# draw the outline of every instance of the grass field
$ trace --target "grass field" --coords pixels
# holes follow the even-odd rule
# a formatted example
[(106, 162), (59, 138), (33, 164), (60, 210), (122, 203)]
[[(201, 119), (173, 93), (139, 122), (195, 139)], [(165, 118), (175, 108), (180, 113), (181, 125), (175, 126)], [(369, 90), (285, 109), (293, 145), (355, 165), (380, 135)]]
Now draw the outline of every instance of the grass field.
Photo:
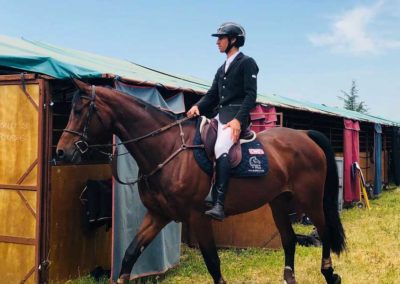
[[(400, 188), (384, 191), (380, 198), (371, 201), (371, 210), (355, 208), (344, 210), (341, 216), (347, 236), (348, 251), (339, 257), (333, 256), (333, 264), (335, 269), (342, 277), (342, 283), (348, 284), (367, 283), (379, 284), (400, 283)], [(224, 277), (228, 283), (282, 283), (283, 254), (281, 250), (276, 251), (265, 249), (221, 249), (219, 253), (221, 260), (221, 266)], [(181, 263), (178, 267), (161, 276), (144, 279), (131, 283), (160, 283), (164, 284), (189, 283), (213, 283), (208, 273), (198, 250), (182, 245)], [(323, 278), (320, 273), (321, 247), (302, 247), (298, 246), (296, 252), (296, 278), (299, 283), (324, 283)], [(309, 226), (296, 225), (294, 230), (298, 233), (309, 233), (313, 227)], [(96, 282), (88, 278), (82, 278), (68, 283), (76, 284), (87, 284)], [(105, 279), (102, 283), (109, 283)]]

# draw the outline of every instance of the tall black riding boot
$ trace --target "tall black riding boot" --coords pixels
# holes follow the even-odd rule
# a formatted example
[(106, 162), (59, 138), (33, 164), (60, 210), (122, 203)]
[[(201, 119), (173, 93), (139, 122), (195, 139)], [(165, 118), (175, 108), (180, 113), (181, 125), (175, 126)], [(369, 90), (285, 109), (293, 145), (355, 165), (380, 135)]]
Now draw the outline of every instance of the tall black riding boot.
[(228, 154), (224, 154), (216, 160), (216, 176), (215, 189), (217, 193), (216, 196), (216, 200), (215, 204), (212, 209), (205, 212), (205, 214), (211, 217), (216, 220), (221, 221), (225, 218), (224, 209), (224, 202), (229, 182), (230, 172), (230, 163), (229, 159)]

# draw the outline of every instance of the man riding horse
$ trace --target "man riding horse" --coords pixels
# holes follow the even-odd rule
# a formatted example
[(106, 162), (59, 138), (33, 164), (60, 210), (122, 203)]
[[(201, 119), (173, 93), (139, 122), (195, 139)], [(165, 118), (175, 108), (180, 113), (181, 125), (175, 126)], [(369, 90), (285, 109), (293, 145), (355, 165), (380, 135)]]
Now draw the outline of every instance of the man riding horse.
[(98, 86), (92, 86), (74, 79), (79, 89), (74, 96), (69, 121), (57, 145), (56, 153), (59, 159), (68, 162), (79, 162), (84, 152), (81, 148), (82, 144), (95, 149), (105, 134), (113, 133), (118, 136), (138, 165), (142, 174), (137, 181), (140, 197), (147, 211), (140, 227), (125, 252), (120, 268), (118, 283), (128, 283), (134, 265), (142, 253), (165, 226), (172, 221), (185, 222), (192, 228), (208, 270), (215, 284), (227, 283), (222, 276), (220, 262), (209, 216), (221, 220), (227, 215), (235, 215), (254, 210), (269, 202), (275, 223), (280, 233), (284, 252), (283, 280), (289, 284), (296, 284), (295, 265), (296, 236), (290, 220), (288, 208), (294, 203), (298, 209), (309, 217), (317, 229), (322, 242), (321, 272), (328, 284), (341, 284), (341, 277), (334, 272), (331, 256), (331, 251), (339, 255), (346, 249), (346, 238), (338, 210), (339, 177), (334, 152), (329, 140), (324, 134), (313, 130), (298, 130), (282, 127), (278, 127), (258, 134), (257, 139), (268, 157), (268, 175), (243, 179), (234, 177), (230, 181), (231, 192), (223, 205), (228, 184), (230, 163), (226, 157), (229, 149), (249, 123), (249, 112), (256, 100), (256, 83), (258, 68), (254, 60), (238, 52), (239, 47), (243, 45), (245, 36), (243, 28), (236, 24), (228, 23), (221, 26), (216, 34), (220, 51), (228, 53), (228, 61), (218, 70), (210, 91), (188, 112), (188, 116), (204, 114), (213, 107), (217, 107), (219, 126), (216, 150), (217, 162), (217, 180), (213, 188), (217, 193), (214, 207), (205, 214), (203, 201), (209, 190), (209, 176), (196, 161), (194, 151), (197, 145), (187, 145), (198, 135), (195, 123), (185, 123), (188, 118), (177, 120), (176, 116), (114, 89)]
[(217, 45), (221, 53), (226, 53), (227, 58), (223, 65), (218, 69), (215, 76), (211, 87), (203, 98), (190, 109), (186, 114), (190, 117), (206, 113), (211, 109), (216, 108), (216, 116), (214, 117), (218, 122), (217, 140), (215, 145), (216, 171), (216, 179), (212, 191), (212, 196), (216, 196), (216, 200), (213, 200), (213, 207), (204, 213), (212, 218), (220, 221), (224, 219), (224, 202), (227, 191), (229, 180), (230, 164), (228, 154), (232, 145), (238, 141), (241, 131), (246, 130), (249, 125), (250, 120), (249, 118), (250, 110), (255, 106), (257, 94), (257, 81), (258, 67), (254, 59), (241, 53), (238, 49), (245, 44), (245, 30), (238, 24), (232, 22), (228, 22), (221, 25), (219, 29), (212, 36), (217, 37)]

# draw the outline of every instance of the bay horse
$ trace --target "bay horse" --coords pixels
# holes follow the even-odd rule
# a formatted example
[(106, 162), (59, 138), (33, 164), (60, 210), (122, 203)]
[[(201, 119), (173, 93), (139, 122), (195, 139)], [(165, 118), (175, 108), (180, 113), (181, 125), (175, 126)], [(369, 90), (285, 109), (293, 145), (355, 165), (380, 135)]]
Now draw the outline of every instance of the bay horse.
[[(126, 251), (122, 263), (118, 283), (128, 282), (132, 268), (141, 253), (162, 229), (171, 221), (186, 222), (193, 228), (199, 247), (208, 270), (215, 283), (226, 283), (221, 273), (220, 261), (212, 232), (211, 219), (204, 214), (205, 208), (204, 200), (210, 189), (210, 178), (198, 165), (190, 148), (196, 131), (194, 119), (187, 119), (178, 120), (175, 115), (155, 107), (138, 99), (111, 88), (92, 86), (78, 80), (74, 80), (80, 90), (75, 94), (68, 123), (57, 145), (56, 153), (59, 159), (68, 162), (75, 163), (80, 161), (82, 144), (93, 145), (99, 136), (112, 133), (119, 137), (136, 161), (142, 174), (138, 184), (140, 197), (147, 211), (141, 226)], [(258, 138), (268, 156), (270, 170), (266, 176), (250, 178), (231, 178), (225, 205), (225, 212), (228, 216), (250, 211), (269, 203), (272, 210), (273, 217), (280, 234), (285, 258), (283, 274), (285, 283), (296, 283), (294, 271), (294, 262), (296, 238), (289, 216), (289, 206), (292, 202), (312, 220), (322, 241), (322, 258), (321, 271), (327, 283), (341, 283), (340, 275), (334, 273), (330, 255), (331, 251), (338, 255), (345, 250), (346, 246), (344, 230), (338, 212), (338, 175), (334, 153), (328, 139), (322, 134), (316, 131), (305, 131), (281, 127), (258, 133)]]

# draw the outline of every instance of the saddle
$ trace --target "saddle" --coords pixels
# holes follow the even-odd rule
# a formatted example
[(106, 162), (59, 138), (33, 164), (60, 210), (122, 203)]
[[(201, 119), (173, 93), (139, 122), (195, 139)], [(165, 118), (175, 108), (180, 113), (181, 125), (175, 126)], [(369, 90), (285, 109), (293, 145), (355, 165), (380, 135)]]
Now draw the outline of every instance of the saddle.
[[(215, 158), (214, 147), (217, 139), (218, 121), (215, 119), (208, 119), (202, 115), (201, 119), (199, 131), (201, 136), (201, 140), (204, 145), (207, 156), (212, 162)], [(239, 141), (234, 144), (230, 149), (228, 154), (231, 166), (231, 168), (238, 166), (242, 159), (242, 151), (241, 144), (252, 142), (256, 139), (256, 133), (249, 128), (245, 130), (247, 131), (242, 131), (239, 138)]]

